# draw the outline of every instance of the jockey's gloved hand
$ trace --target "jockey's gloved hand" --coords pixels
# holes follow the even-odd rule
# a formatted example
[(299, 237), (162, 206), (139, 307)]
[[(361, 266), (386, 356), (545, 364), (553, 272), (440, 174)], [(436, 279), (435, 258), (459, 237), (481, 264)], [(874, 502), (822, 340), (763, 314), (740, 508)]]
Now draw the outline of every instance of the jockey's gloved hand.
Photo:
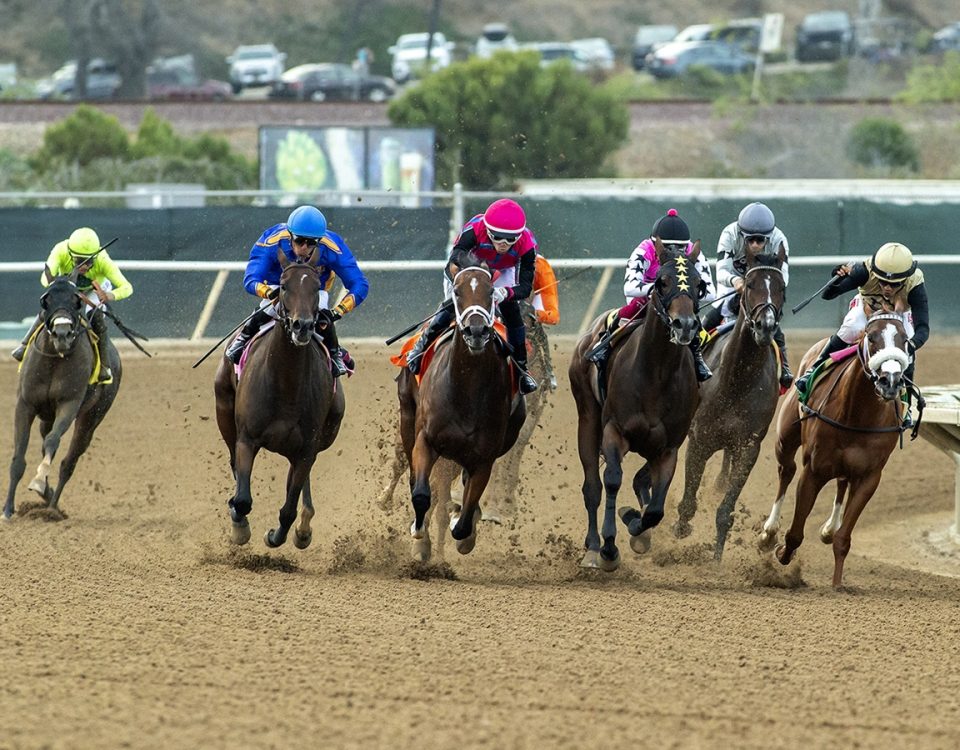
[(280, 287), (273, 287), (270, 285), (262, 282), (256, 285), (256, 292), (259, 297), (270, 300), (276, 300), (280, 294)]
[(317, 315), (317, 321), (320, 325), (325, 326), (333, 324), (342, 317), (340, 314), (328, 309), (320, 309)]
[(509, 298), (510, 294), (508, 289), (503, 287), (498, 288), (494, 288), (493, 293), (493, 299), (498, 305), (504, 301)]

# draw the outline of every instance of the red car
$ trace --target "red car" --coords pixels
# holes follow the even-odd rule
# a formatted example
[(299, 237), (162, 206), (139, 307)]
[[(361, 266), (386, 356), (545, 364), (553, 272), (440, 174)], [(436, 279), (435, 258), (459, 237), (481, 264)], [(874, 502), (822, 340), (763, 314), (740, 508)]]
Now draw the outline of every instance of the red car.
[(180, 68), (147, 71), (147, 97), (151, 100), (184, 101), (221, 101), (232, 98), (233, 94), (229, 83), (217, 80), (201, 80), (192, 71)]

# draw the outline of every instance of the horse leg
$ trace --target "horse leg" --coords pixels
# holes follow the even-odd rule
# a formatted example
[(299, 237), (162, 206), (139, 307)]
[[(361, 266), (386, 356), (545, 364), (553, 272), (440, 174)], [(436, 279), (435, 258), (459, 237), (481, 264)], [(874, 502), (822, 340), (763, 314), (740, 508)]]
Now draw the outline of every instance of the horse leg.
[(445, 459), (439, 459), (431, 474), (431, 504), (424, 521), (424, 531), (423, 538), (415, 541), (414, 546), (414, 556), (423, 561), (429, 560), (432, 555), (432, 539), (430, 533), (431, 522), (435, 517), (436, 525), (438, 555), (442, 558), (446, 534), (449, 527), (449, 515), (452, 503), (451, 496), (451, 484), (460, 477), (460, 466), (453, 462)]
[(27, 487), (37, 492), (46, 502), (50, 502), (49, 475), (53, 460), (63, 435), (77, 417), (82, 402), (79, 398), (63, 404), (58, 410), (49, 432), (45, 437), (43, 443), (43, 458), (38, 467), (36, 475)]
[(833, 539), (833, 545), (835, 565), (832, 583), (834, 588), (839, 588), (842, 583), (843, 570), (846, 557), (849, 552), (851, 544), (852, 531), (860, 515), (880, 484), (882, 469), (878, 467), (873, 474), (851, 483), (850, 492), (842, 522)]
[(482, 520), (501, 523), (501, 516), (515, 516), (517, 506), (516, 497), (523, 454), (533, 435), (543, 410), (545, 388), (539, 390), (527, 397), (527, 417), (512, 448), (494, 464), (491, 486), (496, 499), (489, 503), (491, 510), (484, 510)]
[(279, 547), (285, 542), (290, 529), (296, 519), (299, 500), (302, 491), (316, 457), (314, 456), (300, 457), (297, 461), (291, 461), (287, 480), (285, 501), (279, 512), (279, 524), (277, 528), (267, 531), (264, 536), (264, 541), (267, 546), (273, 548)]
[(478, 467), (470, 474), (464, 489), (464, 500), (460, 513), (450, 517), (451, 535), (456, 541), (457, 551), (461, 554), (467, 554), (473, 550), (476, 541), (477, 527), (481, 514), (479, 500), (488, 483), (493, 466), (492, 462)]
[(605, 498), (602, 532), (603, 543), (599, 552), (599, 566), (608, 573), (616, 570), (620, 563), (620, 555), (615, 543), (616, 538), (617, 498), (623, 479), (622, 458), (627, 451), (627, 447), (618, 431), (612, 425), (608, 425), (604, 431), (602, 452), (606, 463), (603, 475), (603, 483)]
[(18, 400), (15, 412), (14, 429), (14, 450), (10, 465), (9, 476), (10, 482), (7, 496), (3, 511), (3, 517), (6, 521), (11, 518), (15, 509), (15, 498), (16, 488), (25, 471), (26, 465), (25, 457), (29, 442), (31, 428), (36, 415), (34, 411), (24, 403)]
[(793, 520), (791, 525), (785, 536), (785, 543), (776, 548), (775, 555), (781, 564), (786, 565), (790, 562), (796, 550), (802, 543), (804, 536), (804, 528), (806, 520), (815, 503), (816, 497), (827, 482), (814, 474), (806, 465), (801, 472), (796, 495), (796, 502)]
[(584, 545), (586, 552), (580, 563), (581, 567), (592, 568), (600, 568), (600, 538), (597, 521), (597, 517), (602, 487), (599, 474), (599, 447), (601, 434), (599, 409), (592, 404), (588, 404), (580, 413), (578, 424), (578, 452), (584, 475), (582, 490), (587, 517), (588, 527)]
[(736, 502), (740, 496), (744, 485), (758, 457), (760, 449), (760, 442), (752, 442), (738, 447), (732, 452), (730, 465), (729, 484), (726, 493), (716, 512), (716, 529), (717, 533), (714, 558), (719, 562), (721, 559), (729, 531), (733, 524), (733, 516)]
[(61, 461), (57, 486), (48, 500), (48, 504), (50, 508), (56, 509), (65, 486), (73, 474), (79, 459), (88, 448), (92, 440), (95, 430), (105, 415), (105, 410), (93, 409), (80, 415), (75, 422), (71, 441), (66, 454)]
[(312, 536), (311, 521), (315, 514), (311, 490), (310, 475), (308, 471), (302, 490), (302, 506), (299, 523), (294, 530), (294, 545), (299, 549), (306, 549), (310, 544), (312, 540)]
[[(632, 508), (623, 507), (618, 510), (618, 515), (628, 528), (631, 521), (635, 519), (642, 519), (642, 511), (651, 503), (652, 491), (651, 475), (649, 462), (646, 462), (635, 474), (632, 483), (633, 490), (640, 506), (640, 510)], [(651, 540), (649, 534), (629, 536), (629, 543), (632, 550), (637, 554), (644, 554), (649, 551)]]
[(828, 544), (832, 543), (834, 536), (842, 521), (842, 513), (844, 497), (848, 486), (847, 480), (843, 479), (838, 479), (836, 496), (831, 514), (820, 528), (820, 536), (821, 540), (824, 544)]
[(250, 485), (251, 473), (258, 448), (245, 440), (236, 442), (236, 462), (234, 471), (236, 478), (236, 490), (234, 495), (228, 502), (232, 524), (232, 542), (237, 545), (247, 544), (251, 535), (247, 516), (252, 509), (252, 497)]
[(236, 480), (236, 446), (237, 434), (235, 414), (235, 388), (231, 374), (227, 368), (233, 365), (226, 360), (219, 365), (214, 384), (216, 421), (221, 435), (228, 449), (231, 472)]
[(758, 548), (764, 551), (770, 551), (776, 543), (783, 503), (785, 499), (787, 490), (796, 473), (796, 454), (801, 442), (801, 426), (799, 420), (794, 417), (793, 412), (787, 413), (790, 404), (789, 400), (782, 405), (778, 426), (778, 437), (775, 451), (778, 463), (779, 483), (775, 500), (768, 516), (764, 522), (758, 541)]
[(691, 436), (686, 452), (685, 463), (685, 479), (683, 497), (678, 506), (678, 519), (673, 528), (675, 538), (684, 538), (690, 535), (692, 531), (691, 522), (697, 511), (697, 495), (702, 479), (706, 464), (712, 453), (706, 450), (702, 443)]
[[(426, 439), (425, 433), (421, 432), (416, 439), (411, 458), (411, 498), (415, 516), (411, 529), (411, 534), (415, 540), (420, 540), (424, 535), (426, 528), (426, 517), (431, 505), (430, 474), (439, 456)], [(419, 555), (415, 544), (415, 557)]]
[[(675, 472), (678, 459), (678, 452), (676, 448), (663, 453), (655, 460), (650, 463), (651, 483), (651, 495), (650, 502), (644, 509), (642, 515), (637, 514), (623, 519), (627, 525), (631, 538), (638, 537), (659, 524), (664, 516), (664, 509), (666, 497)], [(639, 539), (637, 546), (649, 546)]]
[(379, 494), (377, 500), (377, 504), (380, 509), (384, 511), (388, 511), (394, 506), (392, 502), (396, 487), (401, 477), (406, 471), (408, 467), (407, 459), (399, 440), (395, 446), (395, 454), (390, 466), (390, 478)]

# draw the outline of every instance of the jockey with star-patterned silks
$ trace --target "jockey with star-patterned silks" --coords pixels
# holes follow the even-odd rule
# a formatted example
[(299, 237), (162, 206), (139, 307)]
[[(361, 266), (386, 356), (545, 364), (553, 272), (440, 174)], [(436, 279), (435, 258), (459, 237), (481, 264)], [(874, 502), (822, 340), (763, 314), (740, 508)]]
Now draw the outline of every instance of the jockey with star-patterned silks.
[[(656, 281), (660, 266), (655, 241), (657, 237), (667, 250), (682, 251), (688, 256), (693, 250), (689, 228), (674, 209), (669, 209), (667, 213), (656, 221), (649, 237), (644, 239), (634, 250), (628, 262), (625, 274), (624, 291), (627, 302), (618, 312), (597, 344), (586, 356), (591, 361), (601, 365), (609, 352), (611, 338), (622, 323), (637, 319), (645, 308), (652, 288)], [(715, 297), (715, 293), (710, 265), (701, 252), (695, 263), (703, 284), (700, 293), (701, 302), (711, 302)], [(702, 357), (699, 337), (695, 337), (690, 347), (694, 355), (698, 381), (702, 382), (710, 378), (712, 374)]]

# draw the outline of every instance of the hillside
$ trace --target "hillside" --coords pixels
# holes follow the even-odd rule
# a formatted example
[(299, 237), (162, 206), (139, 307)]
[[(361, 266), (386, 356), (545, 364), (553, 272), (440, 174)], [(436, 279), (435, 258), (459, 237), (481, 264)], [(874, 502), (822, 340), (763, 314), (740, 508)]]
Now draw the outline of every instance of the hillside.
[[(349, 59), (360, 46), (368, 46), (375, 51), (375, 66), (383, 72), (387, 61), (386, 48), (399, 33), (427, 29), (431, 0), (257, 0), (223, 0), (217, 3), (197, 3), (190, 0), (153, 0), (161, 15), (160, 54), (194, 53), (208, 75), (224, 75), (226, 68), (223, 58), (238, 44), (272, 40), (289, 54), (288, 64), (310, 61)], [(648, 0), (524, 0), (487, 0), (479, 10), (475, 0), (440, 0), (439, 26), (454, 39), (466, 43), (474, 41), (485, 22), (506, 21), (521, 41), (545, 40), (597, 36), (606, 37), (625, 57), (638, 24), (671, 23), (677, 26), (778, 12), (785, 14), (784, 46), (791, 47), (795, 26), (805, 14), (825, 8), (823, 0), (795, 0), (789, 3), (758, 0), (716, 0), (708, 5), (699, 0), (675, 0), (670, 4)], [(71, 40), (62, 16), (63, 3), (59, 0), (4, 0), (0, 5), (5, 20), (0, 31), (0, 62), (17, 62), (23, 77), (36, 78), (50, 73), (71, 55)], [(882, 10), (931, 31), (960, 18), (956, 0), (887, 0)], [(860, 0), (835, 0), (825, 5), (857, 15)], [(146, 0), (115, 0), (107, 6), (119, 5), (137, 12)], [(109, 39), (98, 38), (93, 41), (108, 53)], [(71, 0), (75, 8), (91, 0)]]

